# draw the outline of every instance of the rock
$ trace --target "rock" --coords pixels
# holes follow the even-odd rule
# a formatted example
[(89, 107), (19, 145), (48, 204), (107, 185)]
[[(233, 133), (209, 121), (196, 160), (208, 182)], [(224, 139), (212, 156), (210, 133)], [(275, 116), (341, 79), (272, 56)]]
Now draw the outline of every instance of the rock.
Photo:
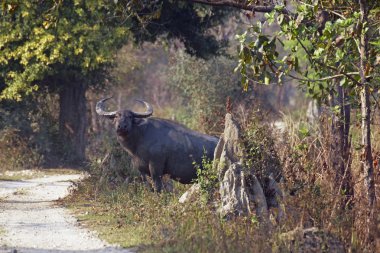
[(264, 192), (261, 185), (259, 181), (256, 177), (255, 175), (249, 175), (250, 179), (249, 178), (250, 185), (249, 189), (251, 189), (251, 200), (252, 198), (254, 205), (255, 203), (256, 216), (260, 219), (258, 220), (267, 221), (268, 219), (268, 207), (266, 198), (264, 194)]
[(186, 203), (192, 201), (193, 201), (199, 197), (200, 192), (200, 188), (199, 184), (193, 184), (179, 199), (179, 203)]
[(280, 187), (276, 181), (274, 179), (272, 175), (271, 175), (265, 179), (266, 183), (265, 184), (265, 195), (268, 207), (271, 208), (278, 208), (278, 211), (275, 218), (277, 223), (281, 223), (285, 218), (284, 197), (284, 195)]
[(280, 235), (280, 244), (275, 252), (297, 252), (304, 253), (302, 252), (314, 253), (321, 252), (338, 253), (342, 253), (346, 252), (345, 249), (344, 244), (338, 239), (330, 233), (326, 232), (315, 227), (305, 229), (301, 228), (297, 228), (291, 231)]
[(252, 212), (249, 204), (250, 200), (249, 198), (249, 194), (246, 190), (246, 186), (244, 173), (240, 164), (238, 163), (233, 163), (225, 172), (221, 181), (219, 190), (221, 198), (221, 206), (219, 211), (224, 217), (230, 214), (239, 215), (244, 215)]
[(218, 211), (219, 211), (222, 216), (239, 215), (255, 214), (259, 220), (264, 221), (268, 220), (268, 208), (263, 189), (259, 181), (249, 168), (243, 168), (244, 151), (242, 144), (242, 135), (241, 130), (238, 124), (233, 118), (231, 114), (227, 113), (225, 119), (225, 129), (215, 150), (214, 157), (214, 163), (213, 165), (218, 171), (220, 183), (220, 187), (219, 191), (221, 200), (221, 205)]

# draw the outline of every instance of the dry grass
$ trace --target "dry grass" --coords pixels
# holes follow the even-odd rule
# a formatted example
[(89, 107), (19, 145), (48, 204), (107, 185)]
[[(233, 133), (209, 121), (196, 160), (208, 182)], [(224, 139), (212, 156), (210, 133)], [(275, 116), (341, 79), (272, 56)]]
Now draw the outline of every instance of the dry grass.
[[(179, 204), (178, 199), (187, 187), (179, 184), (175, 184), (175, 192), (158, 194), (151, 192), (137, 182), (115, 187), (100, 186), (96, 177), (92, 177), (83, 182), (65, 202), (78, 216), (82, 224), (97, 230), (102, 238), (112, 243), (117, 243), (125, 247), (138, 247), (141, 252), (292, 252), (293, 246), (281, 239), (283, 233), (299, 228), (316, 227), (337, 238), (344, 244), (348, 252), (373, 252), (375, 243), (380, 241), (380, 216), (376, 216), (374, 222), (377, 226), (376, 242), (371, 245), (362, 238), (366, 228), (356, 221), (361, 220), (360, 211), (366, 209), (357, 199), (362, 195), (356, 193), (353, 205), (342, 209), (338, 204), (345, 196), (339, 191), (339, 182), (335, 182), (334, 169), (327, 167), (328, 151), (325, 144), (329, 142), (304, 122), (296, 122), (288, 117), (287, 121), (289, 134), (276, 146), (282, 165), (284, 180), (283, 187), (286, 193), (285, 205), (287, 217), (284, 223), (269, 231), (262, 231), (255, 217), (238, 217), (228, 221), (219, 217), (215, 210), (215, 205), (198, 201), (187, 204)], [(357, 172), (359, 150), (352, 149), (352, 170)], [(362, 177), (354, 177), (354, 184), (361, 185)], [(378, 150), (380, 144), (374, 138), (374, 151)], [(378, 175), (375, 182), (379, 185)], [(358, 129), (352, 129), (353, 135)], [(353, 143), (358, 140), (353, 136)], [(375, 134), (380, 129), (374, 129)], [(380, 210), (378, 203), (376, 208)]]
[(133, 183), (126, 187), (120, 187), (113, 189), (103, 189), (99, 192), (93, 177), (82, 183), (74, 193), (64, 201), (77, 215), (82, 224), (96, 229), (102, 238), (112, 243), (117, 243), (124, 247), (137, 247), (144, 252), (247, 252), (247, 250), (255, 252), (271, 252), (271, 238), (265, 237), (262, 231), (258, 229), (257, 220), (252, 217), (241, 217), (228, 221), (220, 218), (215, 212), (214, 208), (201, 201), (188, 204), (178, 204), (178, 199), (186, 187), (177, 185), (175, 193), (166, 193), (157, 194), (148, 190), (139, 183)]
[[(301, 214), (292, 222), (302, 221), (303, 226), (315, 226), (331, 232), (338, 236), (344, 243), (349, 252), (373, 252), (380, 240), (380, 217), (377, 213), (369, 223), (378, 228), (374, 230), (374, 242), (369, 242), (368, 225), (365, 224), (367, 208), (365, 201), (365, 190), (363, 186), (364, 178), (363, 173), (360, 169), (360, 142), (361, 134), (360, 124), (353, 123), (350, 130), (352, 146), (350, 152), (352, 162), (350, 170), (352, 177), (353, 197), (347, 205), (343, 207), (338, 204), (344, 202), (345, 194), (341, 191), (342, 183), (336, 181), (336, 168), (329, 167), (329, 146), (332, 142), (330, 134), (320, 132), (324, 125), (313, 128), (305, 122), (296, 122), (289, 118), (285, 118), (289, 132), (285, 148), (278, 148), (281, 154), (287, 187), (291, 191), (295, 192), (292, 203), (288, 203), (288, 207), (298, 207)], [(377, 196), (380, 196), (379, 187), (380, 183), (378, 162), (380, 143), (377, 137), (380, 131), (378, 125), (372, 125), (372, 139), (375, 173), (375, 182), (377, 190)], [(374, 210), (380, 210), (380, 205), (378, 201)]]

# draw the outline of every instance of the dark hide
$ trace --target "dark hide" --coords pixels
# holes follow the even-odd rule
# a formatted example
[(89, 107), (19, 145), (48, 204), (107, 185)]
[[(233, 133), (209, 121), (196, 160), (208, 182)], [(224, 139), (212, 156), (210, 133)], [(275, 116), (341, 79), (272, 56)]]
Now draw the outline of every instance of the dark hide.
[(142, 173), (143, 179), (147, 174), (153, 179), (157, 192), (161, 191), (162, 185), (162, 175), (167, 174), (173, 179), (182, 183), (187, 184), (191, 183), (197, 178), (195, 164), (202, 165), (202, 156), (206, 155), (208, 159), (213, 159), (214, 151), (219, 139), (189, 129), (184, 126), (169, 120), (150, 117), (145, 115), (142, 117), (131, 111), (125, 110), (123, 111), (118, 111), (113, 115), (108, 117), (113, 118), (118, 140), (125, 150), (131, 155), (134, 166)]

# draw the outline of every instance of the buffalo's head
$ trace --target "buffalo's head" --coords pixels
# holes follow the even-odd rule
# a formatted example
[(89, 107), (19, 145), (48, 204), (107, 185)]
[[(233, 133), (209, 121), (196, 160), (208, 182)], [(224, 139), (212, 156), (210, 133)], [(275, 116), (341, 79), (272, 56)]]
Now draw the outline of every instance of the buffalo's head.
[(104, 106), (105, 101), (113, 97), (109, 97), (101, 100), (96, 104), (96, 111), (98, 115), (104, 116), (114, 121), (115, 128), (118, 134), (120, 135), (124, 135), (128, 133), (132, 128), (133, 122), (135, 118), (145, 118), (150, 116), (153, 114), (153, 110), (152, 106), (148, 103), (142, 100), (135, 100), (145, 105), (146, 109), (146, 111), (142, 113), (140, 113), (134, 112), (130, 110), (126, 110), (110, 111), (112, 112), (105, 111)]

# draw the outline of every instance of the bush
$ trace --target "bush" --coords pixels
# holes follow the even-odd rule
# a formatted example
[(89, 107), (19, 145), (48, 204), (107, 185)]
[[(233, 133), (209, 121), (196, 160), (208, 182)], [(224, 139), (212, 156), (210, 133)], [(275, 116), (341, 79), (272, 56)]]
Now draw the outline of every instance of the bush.
[(270, 129), (268, 125), (260, 123), (260, 120), (258, 115), (253, 114), (246, 127), (243, 131), (243, 144), (245, 152), (244, 162), (246, 168), (250, 168), (258, 179), (263, 183), (267, 177), (271, 176), (278, 181), (282, 175), (282, 165), (275, 146), (274, 138)]
[(201, 193), (203, 198), (206, 202), (211, 199), (219, 184), (218, 172), (216, 167), (213, 166), (213, 161), (207, 158), (206, 154), (205, 156), (202, 157), (202, 164), (200, 165), (198, 164), (194, 164), (197, 174), (197, 179), (194, 181), (199, 184)]
[(195, 128), (207, 133), (218, 134), (222, 132), (225, 112), (225, 104), (228, 97), (237, 98), (240, 93), (240, 86), (239, 77), (233, 72), (235, 65), (234, 61), (224, 56), (215, 57), (207, 61), (193, 57), (180, 50), (170, 66), (167, 73), (168, 79), (168, 85), (174, 90), (171, 92), (176, 92), (181, 99), (180, 103), (187, 108), (187, 113), (196, 126)]
[(58, 105), (56, 96), (43, 91), (40, 93), (26, 98), (22, 102), (5, 101), (1, 101), (0, 117), (0, 160), (3, 165), (3, 169), (11, 170), (14, 169), (27, 169), (44, 165), (55, 164), (59, 164), (65, 151), (58, 138)]
[(28, 144), (29, 143), (28, 138), (24, 137), (19, 129), (8, 127), (0, 130), (0, 162), (2, 170), (15, 170), (30, 169), (40, 164), (41, 157), (35, 149), (31, 148)]
[(140, 178), (140, 172), (139, 172), (133, 168), (131, 158), (127, 151), (123, 149), (121, 145), (118, 141), (114, 126), (111, 120), (103, 118), (101, 118), (99, 124), (98, 129), (89, 134), (86, 153), (89, 163), (87, 167), (88, 171), (97, 180), (101, 187), (109, 187), (114, 188), (128, 181), (133, 180), (136, 178)]

